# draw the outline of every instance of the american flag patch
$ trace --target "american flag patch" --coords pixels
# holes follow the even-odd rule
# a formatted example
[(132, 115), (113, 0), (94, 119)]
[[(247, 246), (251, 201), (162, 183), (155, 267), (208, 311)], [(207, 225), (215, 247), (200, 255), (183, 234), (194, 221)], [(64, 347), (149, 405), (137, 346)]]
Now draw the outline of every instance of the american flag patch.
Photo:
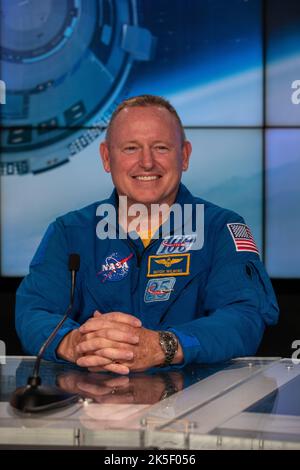
[(231, 223), (226, 225), (227, 226), (235, 244), (236, 251), (248, 251), (253, 252), (259, 254), (259, 251), (257, 247), (253, 237), (250, 228), (246, 224), (236, 223)]

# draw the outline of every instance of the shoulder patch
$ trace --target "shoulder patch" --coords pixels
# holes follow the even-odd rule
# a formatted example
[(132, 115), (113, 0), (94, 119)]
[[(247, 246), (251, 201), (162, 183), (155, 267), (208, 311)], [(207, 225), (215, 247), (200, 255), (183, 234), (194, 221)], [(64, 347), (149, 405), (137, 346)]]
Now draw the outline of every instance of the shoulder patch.
[(227, 225), (228, 229), (233, 240), (235, 245), (236, 251), (246, 251), (253, 252), (259, 255), (259, 251), (256, 244), (250, 229), (246, 224), (238, 223), (231, 223)]

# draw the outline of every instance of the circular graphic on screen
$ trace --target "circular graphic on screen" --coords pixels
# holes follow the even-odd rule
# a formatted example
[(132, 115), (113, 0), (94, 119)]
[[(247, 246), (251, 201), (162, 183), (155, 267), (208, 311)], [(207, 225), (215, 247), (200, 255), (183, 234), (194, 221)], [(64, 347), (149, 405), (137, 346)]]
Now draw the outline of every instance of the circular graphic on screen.
[(69, 161), (69, 157), (78, 153), (96, 139), (103, 131), (116, 105), (122, 98), (125, 84), (134, 61), (147, 61), (152, 59), (155, 44), (155, 40), (150, 31), (138, 25), (138, 19), (136, 1), (132, 0), (32, 0), (28, 1), (12, 0), (3, 0), (1, 15), (1, 78), (6, 82), (6, 104), (1, 107), (2, 140), (1, 170), (4, 175), (13, 174), (38, 173), (49, 170)]

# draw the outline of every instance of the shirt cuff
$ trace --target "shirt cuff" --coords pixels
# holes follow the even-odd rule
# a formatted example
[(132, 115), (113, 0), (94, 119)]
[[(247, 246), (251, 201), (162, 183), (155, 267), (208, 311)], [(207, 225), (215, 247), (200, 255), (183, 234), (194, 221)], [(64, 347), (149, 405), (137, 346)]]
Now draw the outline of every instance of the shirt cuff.
[(59, 345), (63, 338), (70, 332), (80, 327), (80, 324), (77, 323), (69, 319), (68, 323), (62, 326), (46, 350), (43, 359), (51, 361), (54, 361), (58, 363), (66, 364), (70, 364), (70, 362), (63, 359), (58, 356), (56, 352)]
[(187, 335), (183, 333), (175, 328), (168, 328), (168, 332), (169, 331), (173, 332), (176, 336), (182, 348), (184, 357), (182, 363), (172, 365), (172, 367), (178, 368), (182, 368), (191, 363), (195, 362), (197, 356), (199, 352), (199, 348), (200, 344), (197, 338), (194, 336)]

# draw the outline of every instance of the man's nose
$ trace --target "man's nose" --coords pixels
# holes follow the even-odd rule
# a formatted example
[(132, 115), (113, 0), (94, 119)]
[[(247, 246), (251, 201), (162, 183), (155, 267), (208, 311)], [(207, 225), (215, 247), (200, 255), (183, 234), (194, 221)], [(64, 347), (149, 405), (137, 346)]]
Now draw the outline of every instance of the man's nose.
[(151, 149), (147, 147), (143, 147), (140, 158), (140, 166), (146, 170), (151, 170), (154, 165), (154, 158)]

